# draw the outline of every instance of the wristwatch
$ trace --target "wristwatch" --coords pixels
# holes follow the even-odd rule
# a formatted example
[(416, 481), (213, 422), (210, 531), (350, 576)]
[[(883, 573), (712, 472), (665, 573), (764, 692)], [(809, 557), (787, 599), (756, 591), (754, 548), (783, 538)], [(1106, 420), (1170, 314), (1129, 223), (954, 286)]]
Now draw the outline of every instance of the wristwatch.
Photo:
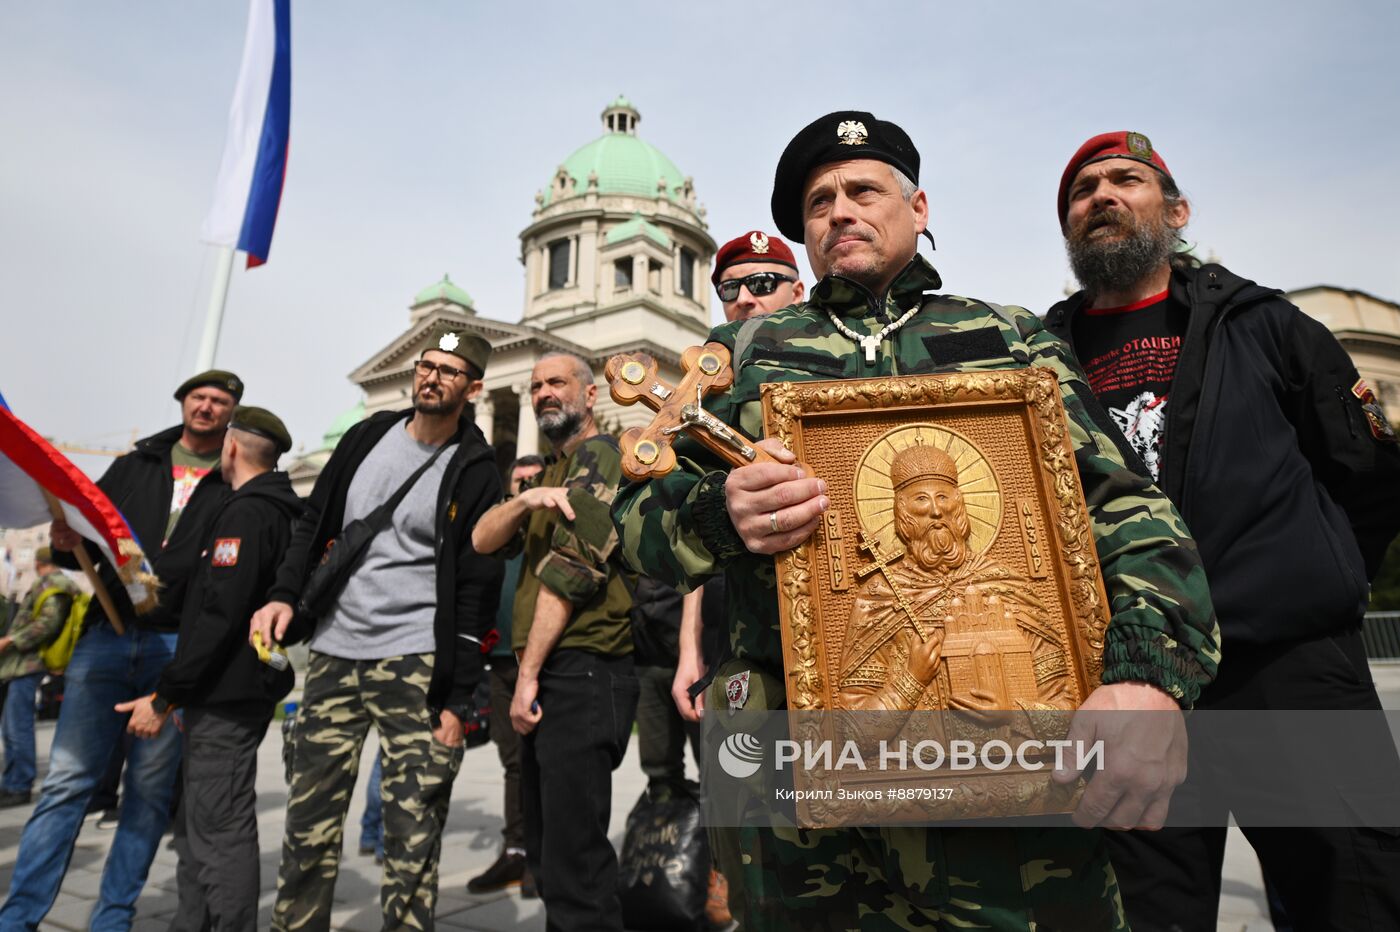
[(152, 708), (158, 714), (164, 715), (172, 709), (171, 703), (164, 697), (156, 693), (152, 693), (150, 697)]

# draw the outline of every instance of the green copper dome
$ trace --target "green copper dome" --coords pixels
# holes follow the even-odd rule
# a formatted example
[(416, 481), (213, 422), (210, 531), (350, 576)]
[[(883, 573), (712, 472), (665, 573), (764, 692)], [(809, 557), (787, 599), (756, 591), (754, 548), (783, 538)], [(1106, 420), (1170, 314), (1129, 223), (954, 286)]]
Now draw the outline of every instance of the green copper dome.
[(435, 300), (446, 300), (469, 308), (473, 306), (473, 299), (468, 293), (450, 280), (446, 272), (441, 280), (432, 284), (418, 292), (413, 299), (413, 307)]
[(366, 415), (365, 400), (361, 399), (354, 407), (346, 411), (337, 417), (323, 436), (324, 447), (329, 450), (334, 448), (349, 429), (364, 419)]
[[(679, 204), (685, 176), (665, 154), (636, 135), (636, 123), (640, 118), (635, 108), (624, 96), (620, 96), (603, 111), (605, 133), (599, 138), (581, 147), (563, 161), (562, 167), (573, 180), (575, 196), (588, 193), (590, 176), (596, 172), (599, 194), (623, 194), (653, 198), (658, 195), (658, 181), (665, 179), (665, 197)], [(551, 204), (556, 197), (552, 178), (543, 191), (545, 205)]]

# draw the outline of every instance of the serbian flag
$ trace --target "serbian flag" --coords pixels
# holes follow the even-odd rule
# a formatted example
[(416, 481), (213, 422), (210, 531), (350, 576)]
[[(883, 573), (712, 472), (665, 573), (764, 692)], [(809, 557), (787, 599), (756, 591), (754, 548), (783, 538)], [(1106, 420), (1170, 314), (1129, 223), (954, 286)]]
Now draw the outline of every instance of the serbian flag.
[(290, 105), (290, 0), (250, 0), (250, 11), (240, 71), (230, 111), (226, 145), (219, 172), (213, 203), (202, 227), (202, 240), (234, 248), (246, 252), (248, 269), (263, 264), (268, 257), (284, 181), (288, 156)]
[(120, 578), (138, 614), (156, 606), (158, 583), (129, 525), (104, 493), (76, 466), (14, 414), (0, 396), (0, 526), (22, 528), (46, 523), (53, 519), (50, 497), (56, 502), (69, 526), (96, 546)]

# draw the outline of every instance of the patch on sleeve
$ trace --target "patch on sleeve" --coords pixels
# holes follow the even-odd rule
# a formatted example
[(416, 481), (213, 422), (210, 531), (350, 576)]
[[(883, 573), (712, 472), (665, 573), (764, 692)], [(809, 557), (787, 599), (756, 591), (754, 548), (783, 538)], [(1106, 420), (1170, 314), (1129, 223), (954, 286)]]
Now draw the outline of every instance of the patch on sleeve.
[(238, 561), (241, 543), (241, 538), (220, 538), (215, 541), (211, 563), (214, 567), (234, 567)]
[(1351, 389), (1352, 393), (1360, 402), (1370, 430), (1374, 438), (1379, 441), (1394, 443), (1398, 439), (1374, 393), (1364, 379), (1358, 379)]
[(749, 691), (750, 671), (744, 671), (728, 677), (726, 681), (725, 692), (729, 710), (734, 711), (743, 709), (749, 699)]

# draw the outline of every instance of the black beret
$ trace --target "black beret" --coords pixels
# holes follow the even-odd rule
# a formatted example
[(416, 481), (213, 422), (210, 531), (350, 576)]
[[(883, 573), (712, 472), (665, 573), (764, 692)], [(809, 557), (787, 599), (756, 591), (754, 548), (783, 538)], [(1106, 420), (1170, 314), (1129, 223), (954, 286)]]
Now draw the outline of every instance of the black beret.
[(838, 111), (819, 118), (800, 131), (785, 148), (776, 170), (771, 205), (774, 222), (783, 235), (796, 242), (804, 242), (802, 195), (807, 178), (815, 168), (831, 163), (859, 159), (877, 160), (891, 165), (917, 184), (919, 176), (920, 157), (909, 136), (895, 123), (878, 120), (871, 113), (859, 111)]
[(482, 337), (446, 322), (441, 322), (435, 327), (430, 336), (429, 342), (424, 351), (435, 350), (457, 356), (472, 366), (480, 375), (485, 373), (488, 359), (492, 350), (491, 344)]
[(211, 386), (219, 388), (232, 394), (236, 402), (241, 400), (244, 390), (244, 382), (235, 374), (226, 370), (211, 369), (191, 377), (181, 384), (174, 394), (174, 398), (178, 401), (182, 401), (187, 394), (196, 388), (204, 386)]
[(241, 405), (236, 407), (229, 425), (231, 429), (239, 430), (259, 436), (271, 441), (277, 446), (279, 453), (286, 453), (292, 448), (292, 439), (282, 420), (266, 409), (258, 407)]

